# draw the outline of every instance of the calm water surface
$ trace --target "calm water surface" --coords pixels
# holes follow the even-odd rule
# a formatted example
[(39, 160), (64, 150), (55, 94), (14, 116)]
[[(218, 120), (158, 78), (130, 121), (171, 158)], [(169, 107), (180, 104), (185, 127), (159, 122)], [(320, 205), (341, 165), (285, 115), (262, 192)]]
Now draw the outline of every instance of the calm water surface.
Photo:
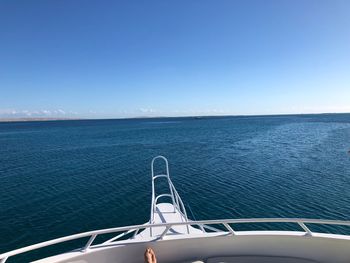
[(334, 115), (322, 115), (206, 118), (199, 119), (187, 118), (35, 122), (0, 123), (0, 252), (62, 236), (95, 229), (143, 223), (148, 220), (151, 199), (150, 162), (154, 156), (161, 154), (169, 159), (171, 176), (192, 218), (201, 219), (266, 217), (300, 217), (350, 220), (350, 114)]

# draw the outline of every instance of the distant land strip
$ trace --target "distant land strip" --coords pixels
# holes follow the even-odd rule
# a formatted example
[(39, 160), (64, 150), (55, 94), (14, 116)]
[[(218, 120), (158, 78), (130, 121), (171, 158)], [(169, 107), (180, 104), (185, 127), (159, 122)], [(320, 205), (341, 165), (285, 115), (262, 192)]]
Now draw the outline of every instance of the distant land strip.
[(50, 118), (40, 117), (32, 118), (34, 117), (20, 118), (0, 118), (0, 122), (21, 122), (44, 121), (53, 121), (76, 120), (107, 120), (130, 119), (155, 119), (160, 118), (158, 119), (165, 118), (190, 118), (199, 119), (227, 117), (267, 117), (290, 116), (296, 116), (319, 115), (349, 115), (350, 113), (344, 112), (338, 113), (306, 113), (284, 114), (264, 114), (258, 115), (260, 114), (244, 115), (205, 115), (195, 116), (197, 115), (189, 116), (144, 116), (126, 117), (104, 118), (86, 118), (82, 117), (78, 118)]

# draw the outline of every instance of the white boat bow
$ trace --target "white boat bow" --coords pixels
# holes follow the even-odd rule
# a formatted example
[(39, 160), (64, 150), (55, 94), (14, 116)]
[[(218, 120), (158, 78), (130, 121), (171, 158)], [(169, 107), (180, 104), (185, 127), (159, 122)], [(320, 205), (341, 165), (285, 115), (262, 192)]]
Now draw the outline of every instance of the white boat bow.
[[(34, 250), (69, 241), (84, 238), (88, 239), (82, 248), (35, 261), (39, 263), (57, 262), (66, 263), (100, 263), (119, 262), (138, 263), (143, 261), (143, 253), (147, 247), (151, 247), (156, 251), (158, 263), (182, 262), (233, 263), (267, 262), (274, 263), (350, 263), (350, 236), (346, 235), (312, 232), (308, 225), (335, 225), (350, 226), (350, 221), (326, 220), (316, 219), (282, 218), (226, 219), (193, 221), (188, 218), (184, 204), (170, 179), (168, 161), (164, 156), (157, 156), (152, 161), (151, 167), (152, 179), (152, 198), (150, 220), (146, 224), (90, 231), (60, 238), (17, 249), (0, 255), (0, 263), (4, 263), (11, 257)], [(293, 223), (296, 227), (296, 231), (235, 231), (235, 226), (239, 224), (251, 224), (253, 223)], [(169, 191), (156, 195), (155, 186), (157, 180), (166, 180)], [(166, 172), (162, 174), (154, 174), (154, 162), (160, 159), (164, 161)], [(115, 236), (101, 242), (96, 242), (96, 238), (107, 234), (112, 234)], [(164, 198), (168, 198), (170, 202), (159, 202)]]

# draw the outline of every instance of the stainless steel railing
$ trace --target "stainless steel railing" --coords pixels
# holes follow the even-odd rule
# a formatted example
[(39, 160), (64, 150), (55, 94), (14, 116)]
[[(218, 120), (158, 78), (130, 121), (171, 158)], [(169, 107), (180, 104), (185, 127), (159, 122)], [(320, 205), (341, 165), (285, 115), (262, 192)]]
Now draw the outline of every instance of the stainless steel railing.
[[(113, 228), (91, 231), (59, 238), (14, 250), (6, 253), (0, 254), (0, 263), (5, 263), (8, 258), (20, 254), (34, 250), (61, 243), (86, 237), (90, 237), (81, 250), (82, 254), (90, 249), (92, 249), (107, 245), (106, 242), (94, 245), (91, 245), (98, 235), (123, 232), (121, 235), (117, 236), (107, 243), (111, 245), (117, 244), (121, 237), (128, 233), (130, 233), (153, 227), (165, 227), (165, 230), (158, 236), (156, 236), (152, 239), (146, 241), (154, 241), (163, 239), (171, 228), (175, 226), (187, 225), (200, 226), (214, 231), (219, 235), (232, 235), (233, 237), (236, 235), (245, 235), (248, 231), (241, 233), (234, 231), (232, 225), (236, 224), (259, 223), (294, 223), (299, 225), (304, 231), (305, 234), (311, 237), (315, 234), (305, 224), (332, 225), (350, 226), (350, 221), (327, 220), (317, 219), (280, 218), (259, 218), (257, 219), (254, 218), (250, 219), (237, 219), (215, 220), (211, 220), (191, 221), (175, 223), (159, 224), (148, 224)], [(222, 225), (226, 230), (225, 232), (207, 225)], [(185, 234), (181, 234), (185, 237), (191, 237), (191, 235)], [(262, 233), (267, 232), (271, 235), (271, 231), (259, 231)], [(203, 237), (209, 236), (208, 233), (203, 233)], [(285, 231), (286, 235), (290, 234), (290, 231)], [(138, 242), (145, 242), (145, 240), (141, 240)]]
[[(152, 197), (151, 210), (150, 221), (152, 225), (154, 222), (154, 215), (156, 211), (156, 209), (157, 201), (162, 197), (170, 197), (174, 208), (174, 213), (176, 210), (180, 212), (185, 219), (185, 221), (188, 221), (187, 213), (183, 202), (172, 182), (170, 178), (168, 160), (163, 156), (157, 156), (152, 159), (151, 165), (152, 183)], [(162, 194), (156, 196), (155, 185), (155, 180), (158, 178), (166, 178), (167, 180), (168, 185), (170, 193)], [(155, 175), (154, 168), (154, 164), (157, 159), (159, 159), (163, 160), (165, 164), (166, 172), (165, 174), (159, 174)], [(153, 235), (152, 228), (150, 228), (151, 237)], [(187, 224), (186, 229), (187, 227), (187, 233), (189, 233), (189, 228)]]

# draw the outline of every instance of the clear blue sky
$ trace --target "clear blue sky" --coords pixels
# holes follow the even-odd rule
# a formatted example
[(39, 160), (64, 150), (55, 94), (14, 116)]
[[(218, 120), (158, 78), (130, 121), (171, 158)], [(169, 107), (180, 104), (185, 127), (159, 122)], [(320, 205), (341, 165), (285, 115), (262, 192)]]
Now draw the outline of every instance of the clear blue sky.
[(85, 117), (98, 118), (148, 116), (165, 116), (239, 114), (267, 114), (333, 112), (350, 112), (350, 1), (294, 0), (258, 1), (191, 1), (89, 1), (69, 0), (51, 1), (1, 0), (0, 5), (0, 117)]

